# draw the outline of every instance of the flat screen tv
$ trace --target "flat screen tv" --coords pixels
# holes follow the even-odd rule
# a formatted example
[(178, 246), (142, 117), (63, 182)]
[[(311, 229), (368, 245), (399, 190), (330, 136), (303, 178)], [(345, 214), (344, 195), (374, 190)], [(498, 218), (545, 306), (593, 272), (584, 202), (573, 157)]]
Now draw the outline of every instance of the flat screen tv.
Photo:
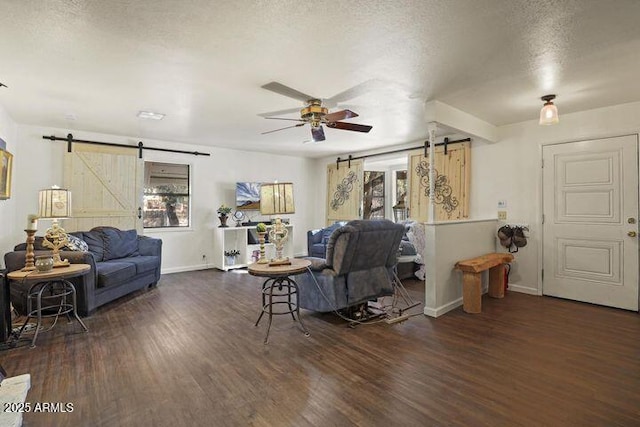
[(257, 182), (238, 182), (236, 185), (236, 209), (241, 210), (260, 210), (260, 197), (261, 183)]

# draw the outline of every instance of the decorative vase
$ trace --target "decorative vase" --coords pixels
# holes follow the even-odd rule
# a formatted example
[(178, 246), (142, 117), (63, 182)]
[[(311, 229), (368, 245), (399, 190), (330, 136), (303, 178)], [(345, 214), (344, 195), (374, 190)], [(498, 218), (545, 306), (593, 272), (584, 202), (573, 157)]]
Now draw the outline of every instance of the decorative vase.
[(219, 218), (221, 225), (219, 225), (219, 228), (228, 227), (226, 223), (228, 218), (229, 217), (225, 214), (221, 214), (219, 217)]
[(52, 270), (54, 265), (54, 260), (52, 255), (40, 255), (42, 256), (37, 256), (35, 259), (35, 266), (37, 271), (40, 272), (46, 272)]
[(234, 256), (225, 256), (226, 260), (226, 265), (231, 266), (235, 265), (236, 257)]

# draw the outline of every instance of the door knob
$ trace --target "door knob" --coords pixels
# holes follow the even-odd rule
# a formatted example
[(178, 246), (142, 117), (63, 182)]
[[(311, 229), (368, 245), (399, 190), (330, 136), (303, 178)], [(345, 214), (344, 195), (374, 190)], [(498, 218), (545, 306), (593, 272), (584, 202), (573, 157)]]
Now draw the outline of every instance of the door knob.
[(631, 217), (629, 218), (628, 219), (628, 223), (631, 224), (635, 224), (636, 222), (635, 218)]
[(634, 231), (630, 231), (626, 234), (630, 237), (636, 237), (637, 235), (638, 234)]

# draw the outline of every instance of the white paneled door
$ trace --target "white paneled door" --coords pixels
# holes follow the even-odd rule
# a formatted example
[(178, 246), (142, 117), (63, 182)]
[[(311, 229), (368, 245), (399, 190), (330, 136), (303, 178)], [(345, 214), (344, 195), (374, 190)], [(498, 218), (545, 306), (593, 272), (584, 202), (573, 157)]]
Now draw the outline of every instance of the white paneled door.
[(543, 146), (543, 293), (547, 295), (637, 311), (638, 307), (638, 135), (619, 137)]

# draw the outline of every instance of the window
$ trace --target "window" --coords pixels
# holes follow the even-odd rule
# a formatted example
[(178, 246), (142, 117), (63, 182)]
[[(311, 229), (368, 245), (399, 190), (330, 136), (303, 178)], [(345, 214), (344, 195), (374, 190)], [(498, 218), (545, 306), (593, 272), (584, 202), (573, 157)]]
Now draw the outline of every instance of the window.
[(392, 208), (395, 222), (406, 220), (408, 216), (407, 193), (407, 170), (399, 170), (395, 172), (395, 203)]
[(143, 228), (160, 228), (189, 227), (190, 209), (190, 165), (153, 162), (145, 162), (144, 167), (145, 178), (143, 207)]
[(364, 171), (364, 206), (363, 219), (381, 219), (385, 218), (385, 205), (384, 201), (385, 197), (385, 181), (385, 172), (373, 171)]
[(399, 170), (395, 172), (395, 187), (396, 191), (395, 198), (395, 203), (397, 204), (399, 203), (406, 204), (407, 186), (407, 170)]

